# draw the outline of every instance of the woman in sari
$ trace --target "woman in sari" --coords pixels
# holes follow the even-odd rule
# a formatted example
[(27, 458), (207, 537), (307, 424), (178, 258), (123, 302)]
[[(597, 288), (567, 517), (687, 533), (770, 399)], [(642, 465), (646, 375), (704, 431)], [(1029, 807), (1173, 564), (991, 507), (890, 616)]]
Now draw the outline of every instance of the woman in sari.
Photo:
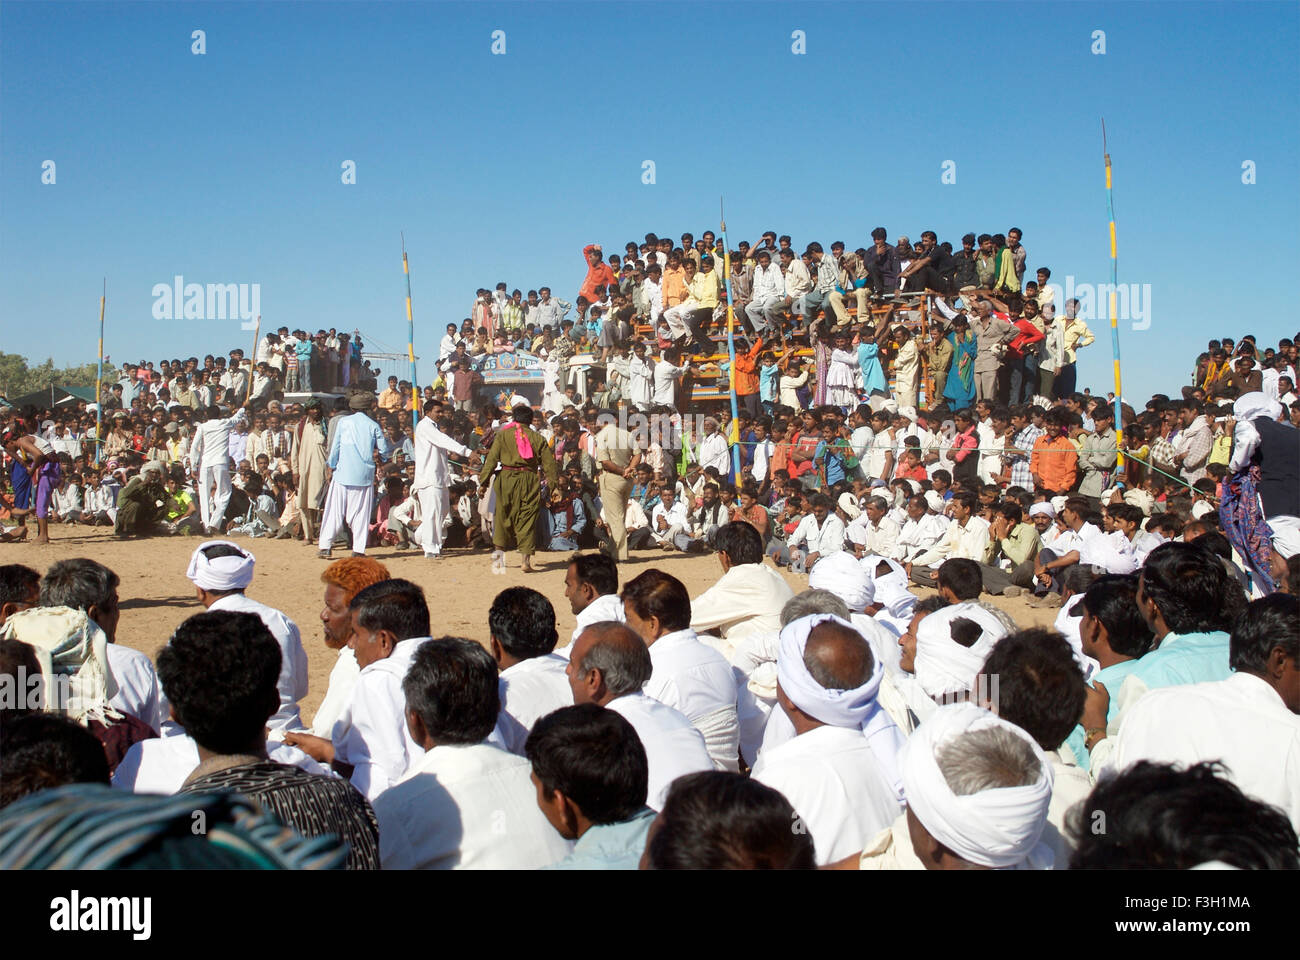
[(958, 410), (970, 407), (975, 402), (975, 389), (973, 373), (975, 360), (978, 348), (976, 339), (969, 329), (968, 322), (964, 316), (960, 316), (953, 320), (953, 329), (946, 337), (953, 347), (953, 361), (944, 391), (944, 398), (949, 401), (951, 409)]

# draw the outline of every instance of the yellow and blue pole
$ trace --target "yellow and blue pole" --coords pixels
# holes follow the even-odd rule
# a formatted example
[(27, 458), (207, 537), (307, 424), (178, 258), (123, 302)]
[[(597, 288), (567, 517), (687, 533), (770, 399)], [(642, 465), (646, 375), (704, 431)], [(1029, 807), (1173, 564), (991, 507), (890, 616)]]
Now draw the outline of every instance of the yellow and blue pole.
[(1124, 468), (1122, 405), (1122, 388), (1117, 309), (1117, 253), (1115, 220), (1113, 206), (1111, 159), (1107, 149), (1104, 120), (1102, 126), (1110, 244), (1110, 262), (1109, 315), (1112, 341), (1114, 374), (1114, 412), (1117, 449), (1116, 472)]
[(104, 278), (101, 296), (99, 316), (99, 326), (98, 363), (96, 389), (96, 428), (95, 465), (100, 466), (103, 443), (102, 438), (102, 390), (104, 351), (104, 325), (106, 294), (106, 278)]
[(416, 377), (416, 364), (413, 345), (413, 318), (408, 259), (404, 244), (404, 233), (402, 233), (402, 257), (406, 288), (406, 313), (408, 321), (408, 355), (411, 387), (412, 393), (412, 412), (413, 428), (418, 426), (420, 414), (419, 392)]
[(734, 302), (730, 277), (730, 247), (727, 237), (724, 214), (720, 197), (720, 230), (724, 251), (724, 262), (723, 266), (727, 297), (727, 322), (729, 365), (729, 383), (731, 414), (731, 430), (734, 440), (731, 449), (734, 475), (736, 484), (740, 483), (741, 473), (740, 442), (738, 430), (738, 405), (736, 389), (736, 355), (734, 337)]

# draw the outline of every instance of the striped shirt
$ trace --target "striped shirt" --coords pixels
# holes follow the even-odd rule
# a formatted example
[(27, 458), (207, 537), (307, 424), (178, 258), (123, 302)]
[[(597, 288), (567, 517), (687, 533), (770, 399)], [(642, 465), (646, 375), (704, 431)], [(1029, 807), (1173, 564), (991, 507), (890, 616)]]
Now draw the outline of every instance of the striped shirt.
[[(1034, 489), (1030, 467), (1030, 457), (1028, 453), (1024, 455), (1014, 455), (1011, 460), (1010, 484), (1022, 486), (1026, 491), (1033, 493)], [(1016, 448), (1031, 453), (1038, 438), (1044, 435), (1045, 430), (1037, 427), (1031, 423), (1015, 435), (1012, 445)]]
[(333, 835), (349, 844), (346, 869), (379, 869), (378, 824), (370, 803), (347, 780), (310, 773), (295, 767), (265, 760), (231, 767), (188, 780), (181, 793), (206, 793), (228, 790), (244, 795), (305, 837)]

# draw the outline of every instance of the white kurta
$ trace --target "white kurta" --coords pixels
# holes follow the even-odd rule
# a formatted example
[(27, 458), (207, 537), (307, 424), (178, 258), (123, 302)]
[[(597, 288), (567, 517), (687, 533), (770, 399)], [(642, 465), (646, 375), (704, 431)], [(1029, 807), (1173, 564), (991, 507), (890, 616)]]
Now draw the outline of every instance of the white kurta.
[(795, 595), (780, 573), (760, 562), (755, 564), (736, 564), (702, 594), (691, 601), (692, 630), (701, 631), (717, 628), (730, 649), (751, 633), (780, 631), (780, 614), (784, 604)]
[(145, 653), (111, 642), (106, 646), (108, 667), (117, 685), (117, 691), (110, 701), (110, 705), (120, 712), (128, 714), (142, 721), (156, 731), (160, 731), (163, 725), (169, 718), (170, 709), (152, 661)]
[(311, 731), (314, 735), (333, 740), (336, 725), (342, 723), (345, 730), (350, 723), (351, 703), (355, 686), (360, 673), (354, 653), (350, 648), (344, 647), (337, 652), (337, 657), (329, 676), (327, 692), (313, 719)]
[(302, 723), (297, 702), (308, 694), (308, 662), (297, 625), (280, 611), (236, 592), (220, 598), (209, 607), (209, 611), (243, 612), (257, 614), (280, 645), (282, 658), (281, 670), (277, 685), (280, 696), (280, 707), (266, 724), (273, 730), (285, 731), (302, 729)]
[(368, 664), (359, 672), (351, 703), (351, 722), (345, 727), (336, 727), (333, 738), (336, 760), (350, 764), (355, 768), (350, 782), (371, 801), (400, 780), (414, 761), (424, 754), (424, 749), (410, 736), (405, 719), (405, 700), (402, 683), (417, 649), (427, 638), (421, 637), (399, 641), (388, 658)]
[[(114, 771), (112, 782), (114, 788), (140, 793), (171, 795), (177, 793), (200, 762), (197, 743), (190, 737), (184, 734), (140, 741), (132, 745)], [(328, 776), (335, 776), (332, 770), (320, 764), (298, 748), (275, 742), (267, 741), (268, 759), (273, 762), (296, 766), (310, 773)]]
[(536, 790), (531, 781), (531, 763), (487, 743), (468, 746), (438, 746), (419, 757), (404, 780), (373, 801), (379, 825), (381, 858), (384, 869), (538, 869), (567, 857), (571, 847), (548, 822), (536, 804)]
[(582, 631), (592, 624), (607, 621), (625, 622), (625, 612), (622, 601), (618, 594), (606, 594), (598, 597), (576, 615), (576, 625), (572, 634), (570, 645), (556, 649), (555, 653), (567, 660), (571, 656), (572, 646), (577, 640)]
[(789, 801), (813, 839), (818, 864), (826, 864), (862, 850), (870, 839), (889, 826), (902, 810), (888, 781), (879, 770), (872, 752), (860, 729), (820, 726), (773, 749), (763, 751), (753, 771), (753, 778), (782, 793)]
[(642, 692), (678, 710), (700, 731), (716, 767), (722, 770), (738, 770), (739, 724), (737, 709), (737, 681), (730, 664), (714, 649), (700, 642), (692, 630), (688, 629), (663, 635), (649, 646), (653, 672)]
[[(518, 723), (518, 727), (513, 729), (520, 732), (524, 741), (538, 719), (556, 710), (573, 705), (572, 691), (566, 673), (567, 660), (552, 653), (519, 662), (501, 672), (498, 685), (502, 711)], [(507, 744), (512, 753), (522, 754), (524, 743)]]
[(1281, 808), (1300, 832), (1300, 717), (1290, 712), (1276, 691), (1263, 680), (1249, 673), (1236, 673), (1224, 681), (1167, 687), (1149, 691), (1130, 708), (1120, 729), (1110, 764), (1119, 771), (1141, 760), (1188, 765), (1211, 760), (1223, 761), (1227, 777), (1249, 796)]
[(702, 735), (679, 711), (641, 693), (635, 693), (616, 698), (605, 706), (623, 716), (635, 729), (647, 755), (648, 771), (647, 805), (660, 811), (673, 781), (687, 774), (715, 769)]
[(416, 494), (421, 511), (422, 521), (415, 535), (426, 556), (435, 556), (441, 553), (444, 531), (443, 524), (450, 511), (448, 487), (450, 480), (448, 454), (452, 453), (464, 457), (469, 456), (470, 450), (440, 430), (434, 422), (426, 416), (421, 419), (415, 430), (415, 477), (411, 492)]

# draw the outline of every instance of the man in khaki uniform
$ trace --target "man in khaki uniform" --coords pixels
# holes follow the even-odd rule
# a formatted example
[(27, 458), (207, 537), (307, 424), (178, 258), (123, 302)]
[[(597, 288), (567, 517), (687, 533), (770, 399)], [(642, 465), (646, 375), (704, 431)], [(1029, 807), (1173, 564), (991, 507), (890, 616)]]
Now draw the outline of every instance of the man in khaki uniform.
[(605, 424), (596, 435), (594, 458), (599, 469), (598, 486), (606, 525), (615, 548), (615, 559), (620, 562), (629, 560), (625, 515), (633, 478), (641, 457), (636, 441), (617, 421), (609, 411), (602, 411), (601, 417)]

